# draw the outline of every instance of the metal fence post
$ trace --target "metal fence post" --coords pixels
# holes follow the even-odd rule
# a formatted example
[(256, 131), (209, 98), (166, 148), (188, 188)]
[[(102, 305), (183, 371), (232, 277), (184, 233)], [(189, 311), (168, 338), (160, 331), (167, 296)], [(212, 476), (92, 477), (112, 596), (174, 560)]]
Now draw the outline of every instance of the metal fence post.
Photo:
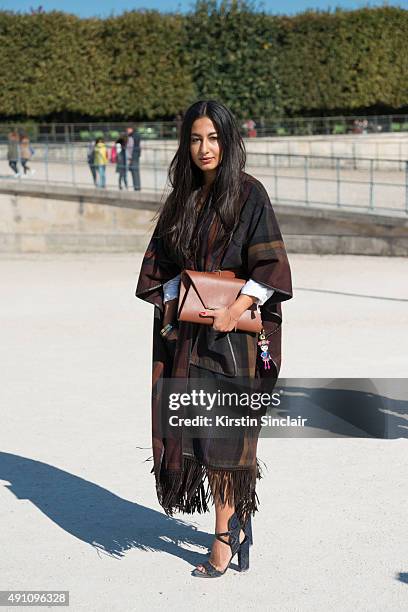
[(304, 155), (304, 161), (305, 185), (305, 202), (308, 206), (309, 204), (309, 184), (308, 165), (308, 157)]
[(273, 158), (274, 162), (273, 166), (274, 168), (274, 201), (277, 202), (278, 200), (278, 186), (277, 167), (277, 154), (273, 154)]
[(73, 185), (76, 185), (75, 170), (74, 156), (73, 153), (74, 153), (73, 148), (73, 143), (71, 143), (67, 146), (69, 146), (70, 155), (71, 167), (72, 181)]
[(49, 146), (48, 139), (45, 146), (45, 154), (44, 158), (45, 164), (45, 171), (46, 181), (48, 184), (49, 180), (49, 171), (48, 162)]
[(158, 189), (157, 182), (157, 165), (156, 154), (156, 150), (154, 147), (153, 152), (153, 161), (154, 179), (154, 190), (156, 193)]
[(339, 208), (341, 206), (340, 195), (341, 184), (340, 179), (340, 158), (337, 157), (336, 160), (336, 203)]
[(408, 215), (408, 159), (405, 163), (405, 202), (406, 212)]

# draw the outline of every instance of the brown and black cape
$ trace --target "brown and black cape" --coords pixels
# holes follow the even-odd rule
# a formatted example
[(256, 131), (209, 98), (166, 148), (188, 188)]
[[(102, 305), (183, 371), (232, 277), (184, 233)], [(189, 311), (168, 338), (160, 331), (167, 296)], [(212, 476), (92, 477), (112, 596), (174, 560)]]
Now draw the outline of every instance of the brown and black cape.
[(136, 297), (154, 304), (152, 384), (152, 443), (155, 481), (158, 499), (167, 514), (172, 515), (174, 511), (189, 513), (207, 511), (209, 500), (234, 503), (237, 514), (243, 521), (257, 510), (256, 480), (262, 476), (256, 454), (258, 434), (245, 429), (240, 437), (235, 436), (227, 441), (216, 437), (204, 443), (185, 438), (181, 427), (177, 435), (163, 434), (162, 422), (169, 408), (162, 396), (163, 380), (175, 378), (187, 381), (194, 370), (194, 376), (212, 377), (217, 380), (232, 380), (237, 377), (263, 381), (268, 380), (268, 391), (272, 389), (277, 379), (281, 364), (281, 302), (292, 298), (291, 272), (281, 232), (266, 190), (257, 179), (243, 172), (241, 176), (241, 205), (240, 220), (226, 249), (218, 250), (213, 248), (213, 218), (208, 216), (207, 239), (201, 243), (199, 260), (185, 262), (184, 268), (205, 271), (220, 269), (234, 271), (237, 277), (257, 281), (274, 289), (274, 293), (260, 308), (264, 328), (270, 342), (269, 346), (272, 362), (271, 370), (264, 370), (257, 345), (258, 335), (241, 331), (224, 333), (218, 332), (210, 326), (180, 322), (177, 339), (170, 342), (161, 337), (163, 310), (163, 284), (181, 272), (181, 268), (166, 251), (162, 240), (155, 230), (144, 255), (136, 290)]

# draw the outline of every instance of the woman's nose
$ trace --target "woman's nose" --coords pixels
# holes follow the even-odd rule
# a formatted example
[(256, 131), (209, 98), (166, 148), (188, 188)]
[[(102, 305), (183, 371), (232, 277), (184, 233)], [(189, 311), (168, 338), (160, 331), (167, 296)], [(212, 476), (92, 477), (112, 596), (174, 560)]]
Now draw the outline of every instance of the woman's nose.
[(201, 154), (208, 152), (209, 148), (208, 143), (206, 140), (203, 140), (201, 144)]

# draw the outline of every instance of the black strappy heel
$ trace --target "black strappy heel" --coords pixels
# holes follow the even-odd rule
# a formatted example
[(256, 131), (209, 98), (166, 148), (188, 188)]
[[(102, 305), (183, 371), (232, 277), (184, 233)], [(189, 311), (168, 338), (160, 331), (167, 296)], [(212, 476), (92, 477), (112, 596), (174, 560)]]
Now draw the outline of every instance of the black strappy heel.
[(238, 553), (238, 564), (241, 571), (247, 571), (249, 568), (249, 546), (253, 544), (252, 526), (251, 519), (250, 515), (243, 529), (245, 534), (245, 538), (241, 544)]
[(248, 536), (249, 544), (252, 545), (253, 545), (253, 540), (252, 527), (251, 516), (249, 516), (242, 528), (247, 536)]
[[(247, 522), (245, 528), (242, 527), (235, 512), (230, 518), (228, 522), (228, 531), (221, 533), (215, 533), (215, 537), (220, 541), (230, 546), (231, 552), (231, 557), (226, 567), (222, 572), (218, 570), (208, 561), (201, 564), (204, 568), (205, 572), (201, 571), (196, 568), (193, 570), (192, 575), (197, 577), (210, 578), (219, 577), (223, 575), (229, 567), (235, 554), (238, 553), (238, 563), (240, 571), (245, 571), (249, 569), (249, 546), (252, 541), (252, 532), (250, 518)], [(241, 544), (239, 541), (240, 531), (244, 529), (245, 537)], [(229, 536), (229, 542), (225, 541), (221, 536)]]

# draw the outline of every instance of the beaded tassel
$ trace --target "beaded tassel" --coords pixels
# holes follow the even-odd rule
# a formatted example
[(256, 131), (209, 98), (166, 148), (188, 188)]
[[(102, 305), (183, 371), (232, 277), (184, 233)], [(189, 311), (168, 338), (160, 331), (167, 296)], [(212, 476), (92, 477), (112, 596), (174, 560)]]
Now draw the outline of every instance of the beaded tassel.
[(264, 329), (263, 328), (259, 335), (259, 340), (257, 344), (260, 348), (260, 356), (263, 361), (264, 365), (264, 369), (270, 369), (270, 365), (271, 357), (269, 351), (269, 342), (266, 338)]

